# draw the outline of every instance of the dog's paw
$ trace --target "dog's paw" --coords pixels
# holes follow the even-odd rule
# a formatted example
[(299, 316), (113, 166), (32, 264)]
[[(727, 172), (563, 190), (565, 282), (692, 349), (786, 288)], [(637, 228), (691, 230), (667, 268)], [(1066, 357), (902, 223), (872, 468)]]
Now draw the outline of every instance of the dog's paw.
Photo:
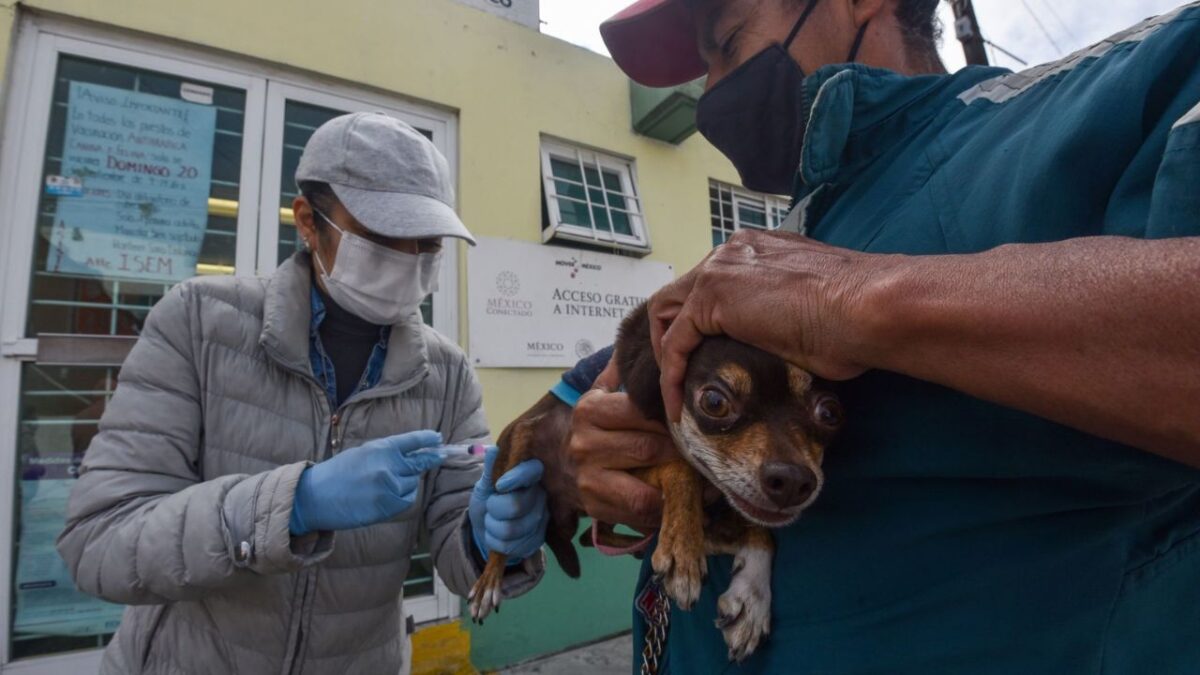
[(693, 547), (665, 546), (660, 543), (652, 557), (652, 565), (666, 592), (681, 610), (690, 610), (699, 597), (703, 581), (707, 573), (707, 562), (702, 550), (698, 551), (689, 550)]
[(497, 573), (492, 569), (493, 565), (489, 564), (470, 591), (468, 597), (469, 608), (472, 620), (478, 624), (482, 624), (484, 620), (494, 609), (498, 614), (502, 598), (501, 581), (503, 576), (503, 572)]
[(771, 607), (771, 551), (749, 548), (738, 553), (735, 562), (736, 572), (727, 591), (718, 598), (718, 618), (715, 625), (721, 630), (728, 647), (728, 656), (731, 661), (740, 662), (754, 652), (770, 631)]

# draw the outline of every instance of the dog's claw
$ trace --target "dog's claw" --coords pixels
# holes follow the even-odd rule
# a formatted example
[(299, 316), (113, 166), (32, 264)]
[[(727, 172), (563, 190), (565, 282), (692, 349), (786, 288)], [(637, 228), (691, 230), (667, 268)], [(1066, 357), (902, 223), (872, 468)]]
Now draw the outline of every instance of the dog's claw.
[(731, 661), (740, 662), (752, 654), (769, 633), (771, 596), (770, 579), (770, 552), (750, 549), (738, 554), (741, 571), (734, 576), (728, 589), (718, 600), (718, 617), (715, 623), (721, 631), (729, 649), (728, 656)]
[(739, 612), (736, 614), (728, 614), (722, 611), (720, 611), (717, 618), (714, 623), (718, 629), (724, 629), (737, 621), (741, 616), (743, 612)]
[(503, 595), (501, 588), (502, 575), (493, 564), (489, 563), (468, 594), (469, 607), (471, 618), (477, 625), (482, 625), (483, 621), (493, 610), (498, 613)]
[(660, 583), (667, 593), (680, 609), (690, 610), (698, 599), (707, 571), (707, 562), (702, 552), (698, 555), (692, 555), (685, 550), (674, 553), (670, 552), (673, 547), (659, 545), (652, 558), (652, 564), (660, 579)]

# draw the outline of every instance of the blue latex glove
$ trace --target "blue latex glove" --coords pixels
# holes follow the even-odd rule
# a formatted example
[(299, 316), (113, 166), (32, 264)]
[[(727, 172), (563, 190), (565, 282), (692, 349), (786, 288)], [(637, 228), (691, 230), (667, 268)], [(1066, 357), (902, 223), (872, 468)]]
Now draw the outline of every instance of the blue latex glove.
[(505, 473), (497, 483), (493, 482), (492, 474), (498, 448), (492, 445), (485, 453), (483, 474), (475, 486), (470, 500), (468, 512), (475, 543), (485, 561), (492, 550), (505, 554), (511, 564), (535, 554), (544, 542), (546, 529), (549, 519), (545, 491), (539, 483), (544, 471), (542, 463), (535, 459), (522, 462)]
[(331, 531), (352, 529), (390, 520), (411, 507), (415, 502), (422, 473), (441, 465), (444, 455), (431, 450), (441, 444), (442, 439), (439, 433), (426, 430), (377, 439), (355, 448), (346, 450), (305, 470), (297, 485), (289, 527), (292, 534), (297, 536), (316, 531)]

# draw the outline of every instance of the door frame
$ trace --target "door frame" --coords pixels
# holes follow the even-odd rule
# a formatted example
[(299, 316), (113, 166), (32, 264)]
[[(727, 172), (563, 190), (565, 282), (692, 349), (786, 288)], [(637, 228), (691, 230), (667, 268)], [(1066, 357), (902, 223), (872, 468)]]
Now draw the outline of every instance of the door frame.
[[(0, 428), (10, 431), (0, 435), (0, 485), (15, 487), (21, 377), (22, 365), (36, 359), (38, 339), (25, 335), (34, 265), (33, 255), (38, 207), (41, 199), (45, 149), (59, 57), (63, 54), (112, 62), (241, 89), (246, 92), (239, 202), (257, 203), (259, 196), (260, 162), (265, 101), (265, 80), (179, 56), (168, 49), (150, 50), (134, 41), (104, 39), (103, 31), (56, 30), (58, 24), (33, 15), (23, 15), (19, 24), (10, 86), (6, 89), (5, 127), (0, 162), (0, 203), (11, 204), (3, 254), (4, 273), (0, 292), (21, 302), (5, 301), (0, 308)], [(5, 672), (61, 672), (64, 665), (82, 666), (99, 661), (100, 650), (33, 658), (10, 664), (12, 624), (15, 517), (15, 500), (0, 500), (0, 616), (0, 667)], [(257, 209), (239, 209), (236, 228), (235, 268), (241, 276), (255, 273)]]
[[(36, 14), (19, 7), (9, 72), (0, 94), (0, 204), (12, 205), (0, 227), (0, 297), (22, 301), (0, 303), (0, 430), (9, 430), (0, 434), (0, 486), (15, 487), (21, 375), (22, 364), (36, 360), (38, 339), (25, 336), (34, 261), (35, 223), (44, 178), (41, 174), (59, 53), (77, 55), (243, 89), (246, 94), (235, 263), (235, 275), (249, 276), (274, 270), (277, 247), (279, 186), (284, 96), (337, 109), (349, 101), (366, 110), (381, 109), (434, 130), (434, 142), (448, 160), (457, 187), (458, 170), (458, 123), (456, 111), (288, 70), (279, 66), (70, 19)], [(12, 582), (14, 565), (15, 503), (0, 499), (0, 608), (0, 673), (48, 675), (65, 672), (96, 672), (103, 650), (96, 649), (10, 661)], [(434, 326), (455, 342), (459, 343), (459, 245), (446, 246), (438, 292), (434, 296)], [(406, 610), (417, 622), (458, 617), (461, 603), (434, 572), (435, 594), (406, 602)]]

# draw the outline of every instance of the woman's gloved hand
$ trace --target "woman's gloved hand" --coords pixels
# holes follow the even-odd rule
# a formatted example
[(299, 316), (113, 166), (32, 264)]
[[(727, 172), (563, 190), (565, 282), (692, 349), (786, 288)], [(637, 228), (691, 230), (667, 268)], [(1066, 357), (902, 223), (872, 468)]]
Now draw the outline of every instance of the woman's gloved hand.
[(510, 564), (535, 554), (544, 542), (546, 529), (549, 518), (545, 491), (540, 484), (544, 468), (539, 460), (527, 460), (507, 471), (497, 482), (493, 482), (493, 468), (498, 451), (498, 447), (492, 446), (486, 450), (483, 473), (473, 489), (468, 512), (475, 542), (485, 561), (491, 551), (502, 553), (509, 558)]
[(333, 531), (357, 528), (389, 520), (412, 507), (416, 499), (421, 474), (439, 466), (444, 459), (443, 455), (431, 450), (441, 444), (442, 439), (440, 433), (424, 430), (377, 439), (355, 448), (346, 450), (305, 470), (297, 485), (289, 527), (292, 534), (298, 536), (317, 531)]

